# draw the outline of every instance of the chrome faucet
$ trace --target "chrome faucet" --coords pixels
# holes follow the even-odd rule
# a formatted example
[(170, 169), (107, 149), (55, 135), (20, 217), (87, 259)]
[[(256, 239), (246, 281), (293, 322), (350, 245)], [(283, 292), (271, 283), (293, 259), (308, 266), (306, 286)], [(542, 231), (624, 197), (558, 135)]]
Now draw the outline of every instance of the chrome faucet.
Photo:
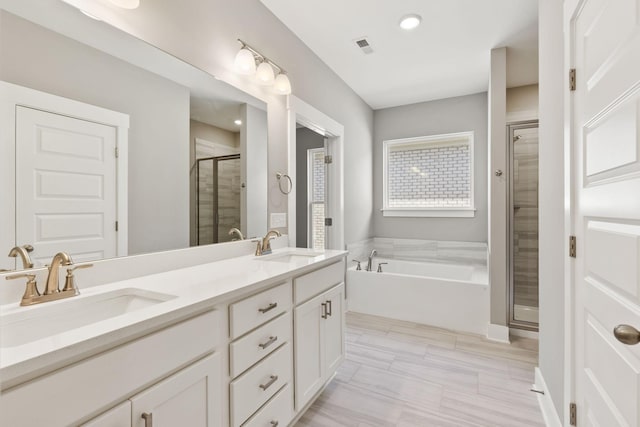
[(372, 264), (373, 258), (376, 254), (377, 256), (377, 251), (374, 249), (373, 249), (370, 254), (368, 258), (367, 266), (366, 267), (366, 271), (372, 271)]
[(33, 246), (29, 245), (19, 246), (13, 247), (10, 251), (8, 255), (10, 257), (16, 257), (20, 256), (23, 264), (23, 269), (30, 269), (34, 267), (34, 265), (30, 257), (29, 253), (34, 250)]
[(59, 267), (62, 265), (71, 265), (73, 262), (71, 258), (67, 253), (63, 252), (58, 252), (53, 258), (50, 266), (44, 293), (44, 295), (48, 295), (60, 292), (59, 285)]
[(244, 236), (242, 232), (237, 228), (234, 227), (229, 230), (228, 235), (231, 236), (235, 235), (239, 238), (232, 240), (244, 240)]
[(281, 233), (276, 230), (269, 230), (265, 236), (262, 240), (258, 242), (255, 254), (257, 256), (265, 255), (271, 253), (272, 249), (270, 245), (270, 240), (276, 237), (280, 237)]

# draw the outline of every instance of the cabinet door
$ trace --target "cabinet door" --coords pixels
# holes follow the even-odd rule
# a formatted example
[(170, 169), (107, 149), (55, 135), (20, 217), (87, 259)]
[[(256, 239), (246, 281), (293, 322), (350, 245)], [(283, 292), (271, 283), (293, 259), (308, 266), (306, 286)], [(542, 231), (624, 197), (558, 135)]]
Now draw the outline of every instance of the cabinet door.
[(323, 371), (322, 331), (325, 321), (322, 317), (323, 311), (324, 294), (323, 294), (299, 306), (295, 310), (295, 401), (296, 411), (301, 410), (322, 386), (324, 382)]
[(324, 365), (325, 369), (324, 376), (325, 381), (334, 374), (344, 358), (345, 351), (344, 328), (344, 284), (341, 284), (324, 294), (324, 301), (327, 305), (327, 317), (324, 321), (323, 341), (324, 351)]
[(221, 372), (220, 355), (215, 353), (175, 374), (152, 387), (131, 398), (132, 407), (131, 422), (132, 427), (143, 427), (147, 426), (160, 427), (186, 426), (193, 427), (221, 427)]
[(131, 402), (127, 400), (127, 401), (107, 411), (95, 418), (82, 425), (81, 427), (126, 427), (131, 425)]

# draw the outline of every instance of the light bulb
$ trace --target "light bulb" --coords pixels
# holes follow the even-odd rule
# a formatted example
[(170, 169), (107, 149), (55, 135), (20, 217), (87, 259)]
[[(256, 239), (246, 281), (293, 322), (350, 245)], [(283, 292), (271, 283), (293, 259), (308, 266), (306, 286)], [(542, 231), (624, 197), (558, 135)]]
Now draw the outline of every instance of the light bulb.
[(275, 77), (273, 69), (267, 62), (263, 61), (258, 65), (256, 73), (256, 77), (258, 81), (261, 85), (269, 85), (273, 84)]
[(246, 48), (242, 48), (237, 54), (235, 58), (234, 65), (235, 70), (239, 73), (245, 75), (250, 75), (255, 73), (256, 71), (255, 59), (253, 53)]
[(421, 22), (421, 16), (416, 14), (409, 14), (411, 15), (407, 15), (402, 18), (399, 24), (402, 29), (407, 30), (407, 31), (412, 30), (419, 26)]
[(277, 94), (286, 95), (291, 94), (291, 85), (289, 80), (286, 74), (280, 73), (275, 79), (274, 86), (274, 90)]
[(139, 7), (140, 1), (141, 0), (110, 0), (111, 3), (121, 8), (128, 9), (135, 9)]

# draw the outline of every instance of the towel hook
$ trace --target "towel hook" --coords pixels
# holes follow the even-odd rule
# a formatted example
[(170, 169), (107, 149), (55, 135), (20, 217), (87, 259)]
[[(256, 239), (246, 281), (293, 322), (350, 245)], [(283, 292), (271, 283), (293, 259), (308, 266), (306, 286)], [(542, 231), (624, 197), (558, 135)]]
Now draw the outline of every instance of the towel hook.
[[(282, 193), (286, 195), (290, 194), (293, 188), (293, 183), (291, 177), (288, 175), (277, 171), (276, 175), (278, 182), (279, 189)], [(286, 186), (283, 190), (282, 184), (282, 180), (280, 179), (284, 177), (289, 181), (288, 190), (286, 190)]]

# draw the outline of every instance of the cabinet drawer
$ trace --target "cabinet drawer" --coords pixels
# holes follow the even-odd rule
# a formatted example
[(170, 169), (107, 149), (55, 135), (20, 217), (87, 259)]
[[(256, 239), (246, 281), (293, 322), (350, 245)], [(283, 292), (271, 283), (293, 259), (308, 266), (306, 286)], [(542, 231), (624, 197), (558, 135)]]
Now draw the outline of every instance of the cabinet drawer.
[(344, 281), (345, 271), (344, 258), (338, 262), (294, 279), (295, 303), (299, 304), (342, 282)]
[(276, 317), (290, 308), (291, 304), (291, 283), (287, 282), (283, 284), (270, 289), (238, 302), (230, 305), (229, 311), (230, 315), (230, 328), (231, 338), (234, 339), (255, 328)]
[(286, 342), (290, 342), (292, 335), (292, 317), (290, 313), (285, 314), (269, 322), (258, 329), (230, 344), (230, 370), (231, 376), (235, 378), (258, 361), (268, 355)]
[(293, 413), (293, 390), (291, 385), (286, 385), (283, 389), (278, 392), (273, 398), (250, 419), (242, 427), (286, 427), (292, 419)]
[(239, 377), (230, 384), (231, 422), (232, 427), (238, 427), (266, 402), (283, 386), (291, 382), (292, 372), (292, 363), (291, 346), (287, 343), (258, 364)]

